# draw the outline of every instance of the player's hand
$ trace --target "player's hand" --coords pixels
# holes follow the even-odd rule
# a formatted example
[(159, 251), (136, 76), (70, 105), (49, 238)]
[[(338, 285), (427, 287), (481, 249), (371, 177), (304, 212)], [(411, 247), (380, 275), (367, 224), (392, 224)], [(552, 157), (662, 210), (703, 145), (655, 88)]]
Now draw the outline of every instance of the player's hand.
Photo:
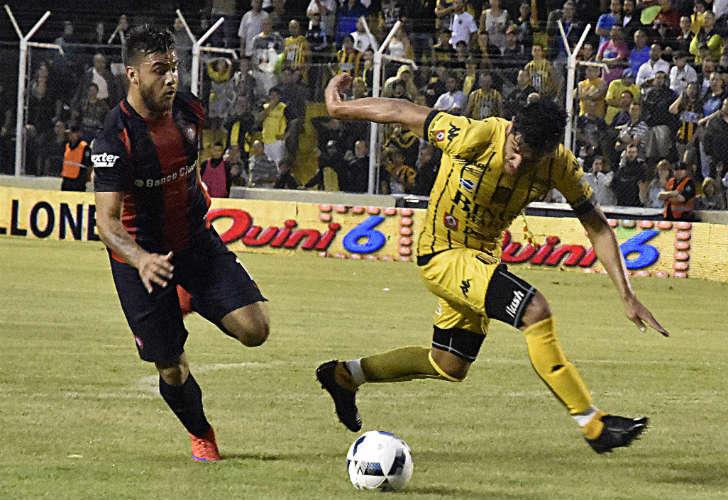
[(632, 295), (624, 301), (625, 312), (628, 318), (638, 326), (643, 333), (646, 330), (645, 323), (657, 331), (665, 337), (669, 337), (669, 332), (659, 324), (648, 309), (639, 301), (635, 295)]
[(170, 251), (168, 254), (164, 255), (153, 253), (146, 253), (139, 259), (138, 270), (140, 277), (145, 287), (150, 294), (153, 292), (153, 285), (156, 284), (162, 287), (166, 287), (169, 281), (173, 276), (174, 267), (171, 262), (173, 252)]
[(333, 77), (327, 86), (325, 93), (325, 97), (327, 108), (330, 114), (343, 99), (342, 93), (349, 89), (352, 83), (352, 77), (347, 73), (343, 73)]

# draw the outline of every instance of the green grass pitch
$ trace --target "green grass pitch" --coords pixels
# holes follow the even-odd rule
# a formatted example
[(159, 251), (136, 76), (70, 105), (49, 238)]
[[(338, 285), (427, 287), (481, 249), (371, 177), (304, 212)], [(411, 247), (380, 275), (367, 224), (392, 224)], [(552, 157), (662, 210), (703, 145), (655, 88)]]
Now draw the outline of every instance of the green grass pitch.
[(404, 437), (413, 450), (414, 474), (409, 487), (401, 493), (358, 492), (348, 483), (344, 456), (355, 436), (337, 422), (331, 402), (315, 381), (314, 367), (332, 358), (352, 358), (408, 344), (429, 344), (435, 299), (423, 288), (414, 265), (251, 254), (240, 255), (270, 301), (272, 332), (268, 342), (255, 350), (241, 346), (195, 315), (185, 320), (190, 334), (186, 347), (192, 370), (202, 388), (207, 415), (215, 427), (224, 461), (216, 464), (193, 463), (187, 434), (157, 393), (155, 368), (139, 360), (115, 293), (105, 252), (101, 245), (2, 238), (0, 250), (0, 498), (537, 498), (728, 498), (728, 436), (726, 391), (728, 375), (728, 285), (704, 281), (644, 278), (632, 280), (640, 298), (673, 334), (668, 340), (653, 331), (642, 333), (625, 318), (617, 295), (606, 276), (535, 270), (518, 272), (549, 298), (566, 354), (579, 369), (601, 410), (629, 416), (650, 416), (650, 429), (632, 447), (599, 457), (583, 441), (579, 429), (530, 368), (522, 333), (495, 323), (467, 380), (460, 384), (429, 380), (364, 386), (358, 396), (365, 430), (384, 429)]

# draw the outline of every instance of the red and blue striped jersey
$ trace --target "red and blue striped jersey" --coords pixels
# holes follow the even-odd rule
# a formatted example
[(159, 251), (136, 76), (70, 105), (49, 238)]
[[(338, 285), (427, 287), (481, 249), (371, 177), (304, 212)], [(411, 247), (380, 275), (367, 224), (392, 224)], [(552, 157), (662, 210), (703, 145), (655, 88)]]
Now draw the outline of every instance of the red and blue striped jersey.
[(171, 111), (156, 121), (146, 120), (135, 111), (125, 98), (107, 115), (103, 132), (94, 140), (92, 156), (94, 167), (94, 187), (96, 192), (123, 192), (122, 224), (139, 245), (147, 251), (157, 253), (178, 252), (188, 247), (194, 235), (208, 227), (206, 215), (210, 202), (206, 191), (202, 185), (197, 167), (198, 148), (204, 122), (204, 112), (200, 101), (190, 93), (178, 92)]

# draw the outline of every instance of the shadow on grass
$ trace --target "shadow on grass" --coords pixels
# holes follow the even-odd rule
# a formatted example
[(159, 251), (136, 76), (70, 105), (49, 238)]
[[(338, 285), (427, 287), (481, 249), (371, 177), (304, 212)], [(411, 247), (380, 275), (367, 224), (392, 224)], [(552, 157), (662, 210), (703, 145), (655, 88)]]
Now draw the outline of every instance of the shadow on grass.
[(724, 473), (728, 467), (728, 464), (712, 463), (694, 463), (692, 464), (678, 464), (667, 467), (655, 475), (654, 479), (658, 482), (676, 484), (687, 484), (701, 486), (721, 486), (724, 488), (728, 488), (728, 476)]
[(523, 495), (515, 495), (511, 492), (487, 490), (488, 491), (477, 491), (461, 488), (455, 488), (443, 486), (432, 486), (428, 487), (407, 487), (404, 492), (410, 494), (414, 494), (415, 496), (436, 495), (452, 499), (456, 498), (461, 499), (474, 498), (497, 498), (501, 499), (516, 498), (523, 498)]
[[(281, 453), (275, 454), (253, 453), (234, 453), (223, 453), (223, 462), (227, 462), (228, 460), (241, 461), (261, 461), (265, 462), (286, 461), (298, 461), (306, 459), (311, 460), (311, 455), (303, 452), (299, 453)], [(340, 458), (338, 453), (320, 453), (315, 456), (321, 458)]]

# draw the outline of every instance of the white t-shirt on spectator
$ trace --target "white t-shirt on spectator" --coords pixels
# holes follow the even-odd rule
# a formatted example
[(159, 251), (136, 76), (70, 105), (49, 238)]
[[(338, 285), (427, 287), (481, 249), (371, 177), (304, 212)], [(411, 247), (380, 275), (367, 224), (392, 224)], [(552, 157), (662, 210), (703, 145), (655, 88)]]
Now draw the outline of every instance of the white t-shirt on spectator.
[(321, 13), (315, 0), (311, 0), (306, 11), (308, 16), (317, 13), (321, 14), (321, 23), (326, 32), (329, 37), (333, 36), (336, 19), (336, 15), (337, 5), (336, 0), (321, 0), (318, 2), (328, 9), (328, 13), (325, 15)]
[(106, 79), (101, 75), (97, 71), (95, 67), (92, 70), (92, 82), (96, 84), (98, 88), (97, 99), (109, 99), (108, 85)]
[(238, 37), (245, 40), (245, 55), (249, 57), (253, 55), (253, 38), (262, 31), (262, 22), (269, 17), (268, 13), (262, 10), (257, 14), (251, 10), (244, 14), (241, 20), (238, 31)]
[(366, 33), (360, 33), (355, 31), (350, 34), (354, 40), (354, 49), (359, 52), (365, 52), (370, 46), (373, 50), (374, 48), (375, 41), (373, 36)]
[(456, 90), (454, 93), (446, 92), (439, 96), (433, 108), (437, 110), (449, 112), (458, 107), (461, 111), (465, 109), (466, 101), (464, 93), (460, 90)]
[(658, 59), (655, 63), (651, 59), (641, 65), (638, 71), (636, 79), (636, 84), (641, 87), (645, 82), (653, 79), (657, 73), (661, 71), (668, 75), (670, 71), (670, 65), (662, 59)]
[(679, 96), (684, 91), (689, 83), (698, 81), (696, 72), (689, 64), (685, 64), (681, 72), (677, 66), (673, 65), (670, 70), (669, 76), (670, 82), (669, 87)]
[(452, 29), (452, 33), (450, 43), (454, 48), (459, 41), (464, 41), (469, 45), (470, 38), (471, 34), (477, 32), (478, 28), (472, 15), (467, 12), (453, 15), (451, 31)]

